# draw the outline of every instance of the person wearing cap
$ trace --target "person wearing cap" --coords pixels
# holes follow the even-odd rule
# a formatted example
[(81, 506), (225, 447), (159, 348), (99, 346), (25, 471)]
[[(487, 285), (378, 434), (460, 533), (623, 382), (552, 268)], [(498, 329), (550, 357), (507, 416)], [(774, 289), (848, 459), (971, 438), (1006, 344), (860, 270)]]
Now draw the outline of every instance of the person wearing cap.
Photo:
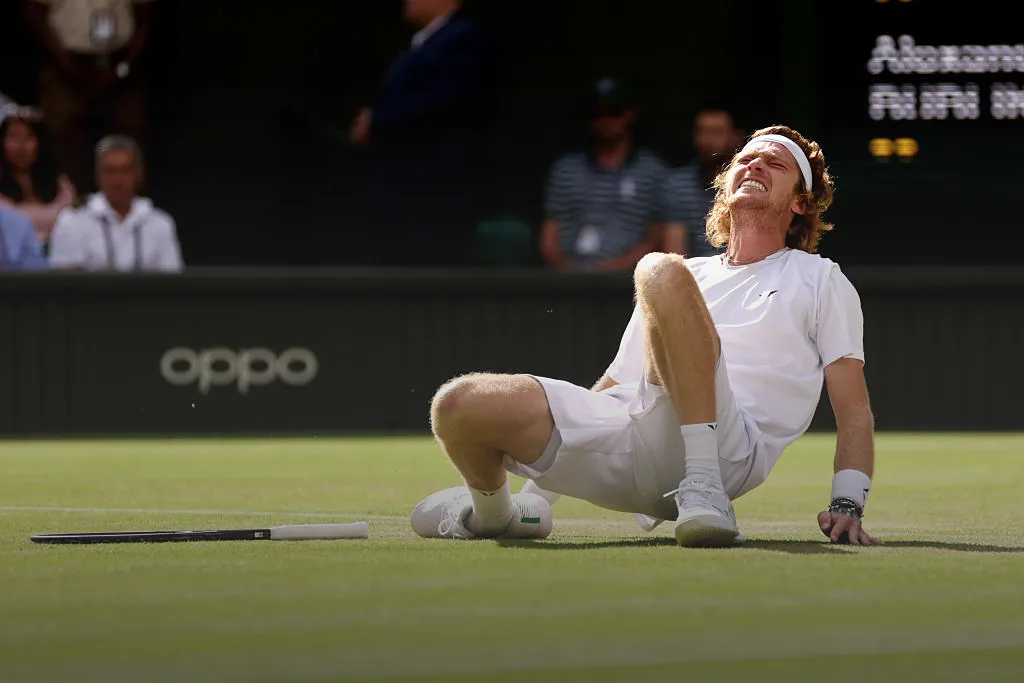
[[(763, 484), (785, 450), (809, 428), (825, 384), (838, 427), (831, 482), (821, 481), (821, 497), (828, 506), (817, 515), (816, 526), (832, 543), (879, 544), (861, 525), (874, 469), (874, 422), (864, 375), (863, 314), (857, 291), (835, 262), (816, 253), (821, 237), (833, 228), (823, 217), (833, 200), (834, 185), (820, 146), (786, 125), (759, 129), (715, 178), (716, 199), (705, 229), (712, 246), (727, 247), (722, 255), (690, 258), (660, 252), (645, 255), (634, 269), (635, 306), (613, 361), (591, 390), (559, 379), (527, 374), (471, 373), (445, 383), (432, 398), (430, 418), (435, 437), (466, 483), (431, 494), (414, 507), (410, 519), (414, 532), (428, 538), (545, 538), (552, 530), (552, 505), (563, 494), (618, 512), (633, 513), (645, 530), (671, 519), (677, 543), (683, 547), (724, 547), (743, 542), (731, 502)], [(507, 471), (528, 479), (519, 493), (511, 495)]]
[(689, 164), (669, 172), (663, 187), (663, 203), (666, 208), (666, 224), (663, 251), (691, 256), (710, 256), (718, 251), (708, 243), (705, 233), (706, 218), (714, 203), (716, 190), (713, 186), (714, 179), (724, 165), (743, 143), (744, 133), (738, 124), (736, 110), (730, 103), (720, 100), (710, 100), (699, 105), (693, 120), (692, 138), (695, 156)]
[(659, 194), (668, 168), (660, 156), (634, 143), (633, 128), (638, 112), (635, 100), (622, 82), (614, 78), (602, 78), (595, 83), (588, 99), (591, 144), (588, 150), (569, 153), (557, 159), (549, 171), (544, 198), (545, 219), (540, 234), (540, 252), (547, 267), (560, 270), (629, 271), (646, 254), (654, 250), (660, 242), (664, 216)]

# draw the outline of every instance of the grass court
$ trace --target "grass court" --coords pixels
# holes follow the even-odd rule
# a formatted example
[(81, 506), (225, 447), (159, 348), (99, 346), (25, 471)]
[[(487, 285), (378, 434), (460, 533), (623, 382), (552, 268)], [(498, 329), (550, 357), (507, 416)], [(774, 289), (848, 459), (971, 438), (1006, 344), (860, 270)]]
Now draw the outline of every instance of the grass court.
[[(426, 541), (413, 535), (406, 518), (413, 505), (434, 490), (459, 483), (456, 473), (428, 437), (348, 439), (0, 441), (0, 683), (327, 683), (333, 681), (543, 682), (666, 681), (1019, 683), (1024, 675), (1024, 434), (878, 434), (877, 469), (865, 524), (887, 544), (876, 549), (828, 546), (814, 519), (829, 497), (834, 436), (809, 434), (789, 449), (767, 483), (735, 503), (746, 546), (723, 551), (676, 547), (667, 524), (645, 535), (630, 517), (564, 498), (555, 505), (555, 531), (546, 541)], [(28, 542), (33, 533), (142, 529), (209, 529), (368, 520), (369, 540), (46, 546)]]

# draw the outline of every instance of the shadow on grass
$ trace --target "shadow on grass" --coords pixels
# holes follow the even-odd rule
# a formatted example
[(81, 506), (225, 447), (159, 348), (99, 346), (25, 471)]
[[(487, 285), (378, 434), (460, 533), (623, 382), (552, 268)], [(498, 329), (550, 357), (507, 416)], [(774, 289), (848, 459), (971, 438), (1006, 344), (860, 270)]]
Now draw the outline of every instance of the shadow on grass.
[(762, 550), (792, 554), (831, 554), (848, 552), (852, 546), (829, 543), (825, 540), (819, 541), (767, 539), (758, 540), (749, 540), (741, 547), (745, 549)]
[[(879, 548), (922, 549), (935, 549), (961, 552), (1007, 554), (1024, 553), (1024, 547), (1006, 546), (936, 541), (896, 540), (898, 541), (887, 541)], [(862, 546), (832, 544), (825, 541), (808, 541), (768, 539), (764, 540), (750, 540), (742, 547), (795, 554), (827, 553), (861, 548)]]
[(899, 548), (922, 548), (948, 550), (963, 552), (1005, 554), (1024, 553), (1024, 547), (1012, 546), (1000, 546), (981, 544), (944, 542), (938, 541), (921, 541), (906, 540), (902, 541), (889, 541), (882, 547)]
[[(590, 550), (612, 548), (641, 548), (677, 545), (674, 538), (659, 536), (628, 539), (610, 539), (606, 541), (583, 540), (579, 541), (549, 541), (504, 539), (495, 541), (502, 548), (519, 548), (543, 550)], [(746, 543), (731, 549), (736, 551), (749, 550), (761, 550), (791, 554), (825, 554), (846, 553), (860, 547), (846, 545), (832, 544), (824, 541), (761, 539), (748, 539)], [(887, 542), (879, 548), (937, 549), (973, 553), (1013, 554), (1024, 553), (1024, 547), (933, 541), (900, 540)]]
[(500, 539), (495, 541), (500, 547), (511, 548), (522, 548), (544, 550), (588, 550), (610, 548), (638, 548), (676, 545), (675, 538), (658, 536), (628, 539), (610, 539), (606, 541), (548, 541), (508, 539)]
[[(576, 542), (570, 541), (504, 540), (495, 541), (499, 546), (509, 548), (523, 548), (543, 550), (590, 550), (612, 548), (640, 548), (666, 546), (678, 546), (674, 537), (658, 536), (632, 539), (611, 539), (604, 541), (581, 540)], [(781, 541), (775, 540), (755, 541), (749, 540), (744, 544), (727, 549), (738, 552), (750, 548), (797, 554), (825, 553), (844, 552), (844, 547), (832, 546), (826, 543), (802, 541)]]

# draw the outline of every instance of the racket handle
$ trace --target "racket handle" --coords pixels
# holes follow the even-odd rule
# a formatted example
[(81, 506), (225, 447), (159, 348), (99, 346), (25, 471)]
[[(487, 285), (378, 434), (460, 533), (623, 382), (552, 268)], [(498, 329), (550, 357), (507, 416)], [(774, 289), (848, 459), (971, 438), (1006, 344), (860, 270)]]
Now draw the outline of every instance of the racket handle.
[(326, 524), (292, 525), (270, 527), (270, 540), (322, 540), (345, 539), (363, 539), (368, 538), (368, 522)]

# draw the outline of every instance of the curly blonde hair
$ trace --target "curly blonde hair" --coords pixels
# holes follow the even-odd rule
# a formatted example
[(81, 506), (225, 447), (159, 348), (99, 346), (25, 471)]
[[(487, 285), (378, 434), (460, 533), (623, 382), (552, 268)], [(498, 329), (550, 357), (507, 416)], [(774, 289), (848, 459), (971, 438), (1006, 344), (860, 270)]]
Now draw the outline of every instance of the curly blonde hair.
[[(782, 135), (794, 141), (805, 153), (811, 166), (813, 191), (802, 191), (799, 183), (793, 190), (800, 194), (807, 213), (794, 215), (786, 237), (786, 246), (814, 254), (824, 233), (833, 229), (833, 225), (824, 221), (822, 216), (832, 202), (834, 190), (833, 180), (829, 174), (824, 156), (819, 145), (788, 126), (774, 125), (754, 131), (748, 141), (767, 134)], [(709, 243), (717, 248), (728, 244), (731, 232), (731, 214), (726, 202), (729, 173), (740, 153), (736, 153), (732, 160), (716, 177), (713, 184), (717, 191), (713, 207), (708, 214), (706, 222), (706, 233)]]

